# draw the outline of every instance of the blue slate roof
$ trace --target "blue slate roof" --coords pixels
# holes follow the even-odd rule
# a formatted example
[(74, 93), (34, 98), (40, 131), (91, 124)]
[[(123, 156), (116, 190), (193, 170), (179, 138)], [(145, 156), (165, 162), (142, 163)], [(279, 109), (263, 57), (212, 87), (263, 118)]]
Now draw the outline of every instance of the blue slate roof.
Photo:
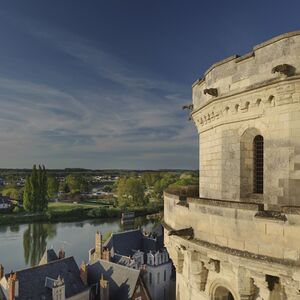
[(104, 279), (109, 281), (109, 294), (111, 300), (131, 300), (140, 275), (140, 271), (120, 265), (115, 263), (102, 260), (98, 260), (98, 261), (92, 264), (88, 265), (88, 284), (93, 284), (98, 283), (102, 275), (104, 276)]
[[(69, 258), (60, 259), (47, 264), (42, 265), (22, 270), (17, 272), (17, 277), (19, 281), (19, 295), (15, 300), (38, 300), (42, 299), (47, 300), (52, 300), (52, 291), (49, 287), (45, 286), (46, 278), (57, 279), (59, 275), (64, 279), (65, 285), (65, 290), (66, 298), (68, 298), (82, 292), (86, 289), (80, 277), (80, 272), (78, 267), (73, 257), (67, 257)], [(5, 274), (6, 278), (8, 278), (10, 274)]]
[(150, 251), (157, 251), (163, 248), (163, 236), (156, 233), (150, 234), (149, 236), (145, 236), (139, 228), (135, 230), (131, 230), (119, 233), (115, 233), (111, 235), (111, 236), (104, 245), (109, 249), (113, 249), (115, 253), (124, 256), (131, 256), (134, 252), (134, 250), (140, 250), (147, 254)]

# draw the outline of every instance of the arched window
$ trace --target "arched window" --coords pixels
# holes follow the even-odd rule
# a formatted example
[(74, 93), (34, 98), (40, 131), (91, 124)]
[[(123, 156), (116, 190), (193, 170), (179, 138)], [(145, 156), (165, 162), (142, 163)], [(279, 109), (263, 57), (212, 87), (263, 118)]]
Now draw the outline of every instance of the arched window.
[(253, 154), (254, 164), (253, 185), (254, 189), (253, 192), (257, 194), (263, 194), (264, 182), (264, 140), (262, 136), (261, 135), (257, 135), (254, 139), (253, 144)]

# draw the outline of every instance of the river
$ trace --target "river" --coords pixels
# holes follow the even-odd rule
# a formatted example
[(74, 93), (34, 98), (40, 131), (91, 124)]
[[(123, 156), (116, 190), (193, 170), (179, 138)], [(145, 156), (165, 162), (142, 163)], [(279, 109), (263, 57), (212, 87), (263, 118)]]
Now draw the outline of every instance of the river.
[[(0, 225), (0, 262), (4, 267), (6, 273), (12, 271), (19, 270), (31, 266), (37, 265), (46, 248), (52, 248), (58, 253), (59, 248), (63, 247), (67, 256), (74, 256), (76, 260), (77, 264), (88, 260), (88, 250), (94, 246), (95, 231), (99, 230), (104, 236), (112, 232), (124, 231), (124, 227), (120, 223), (120, 219), (113, 219), (111, 220), (93, 220), (76, 222), (60, 223), (36, 223), (28, 224)], [(140, 227), (149, 232), (155, 224), (143, 217), (135, 219), (134, 229)]]

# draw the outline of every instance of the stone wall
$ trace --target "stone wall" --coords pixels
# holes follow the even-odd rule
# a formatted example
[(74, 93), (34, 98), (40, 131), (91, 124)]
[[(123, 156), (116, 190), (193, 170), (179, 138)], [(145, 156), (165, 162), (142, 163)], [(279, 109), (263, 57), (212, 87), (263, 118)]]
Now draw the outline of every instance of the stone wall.
[[(200, 197), (206, 198), (242, 201), (251, 201), (265, 203), (267, 209), (278, 210), (281, 206), (300, 205), (299, 195), (300, 191), (300, 78), (300, 32), (280, 37), (255, 48), (252, 55), (240, 58), (231, 58), (213, 66), (206, 74), (203, 80), (194, 84), (193, 89), (193, 102), (194, 106), (192, 117), (199, 132), (200, 156)], [(265, 188), (263, 196), (259, 197), (253, 194), (253, 160), (250, 154), (254, 135), (262, 135), (264, 139), (264, 183)], [(287, 64), (293, 70), (288, 73), (274, 72), (273, 68), (281, 64)], [(204, 94), (205, 89), (217, 89), (217, 95)]]
[[(217, 297), (221, 287), (230, 292), (234, 299), (265, 300), (273, 300), (300, 299), (300, 282), (300, 214), (268, 214), (261, 210), (261, 204), (241, 203), (230, 201), (218, 201), (188, 198), (185, 204), (176, 196), (164, 193), (165, 203), (164, 211), (165, 233), (165, 244), (176, 268), (177, 280), (177, 299), (223, 299)], [(182, 234), (182, 229), (193, 228), (193, 236)]]

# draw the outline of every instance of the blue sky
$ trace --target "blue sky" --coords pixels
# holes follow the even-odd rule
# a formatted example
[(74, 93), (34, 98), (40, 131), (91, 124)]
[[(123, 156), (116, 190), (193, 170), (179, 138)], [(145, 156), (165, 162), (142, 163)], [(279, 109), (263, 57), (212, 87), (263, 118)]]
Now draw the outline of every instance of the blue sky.
[(30, 167), (34, 163), (43, 163), (49, 168), (79, 167), (98, 168), (156, 169), (163, 168), (198, 168), (198, 136), (193, 124), (187, 121), (187, 116), (181, 109), (182, 105), (191, 102), (191, 84), (213, 63), (234, 54), (242, 54), (251, 50), (253, 46), (281, 33), (300, 29), (300, 1), (258, 1), (130, 0), (48, 0), (0, 1), (0, 163), (0, 167)]

